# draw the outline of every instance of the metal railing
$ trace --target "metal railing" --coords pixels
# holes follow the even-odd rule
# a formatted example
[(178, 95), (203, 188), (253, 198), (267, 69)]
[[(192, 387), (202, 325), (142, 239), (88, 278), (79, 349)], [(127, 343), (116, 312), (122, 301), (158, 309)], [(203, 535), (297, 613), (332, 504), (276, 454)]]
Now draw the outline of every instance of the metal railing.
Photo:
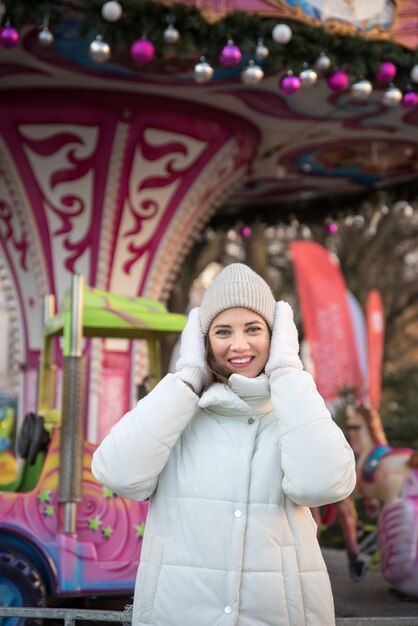
[(113, 622), (126, 624), (130, 624), (131, 620), (131, 612), (106, 610), (84, 609), (38, 608), (6, 608), (0, 606), (0, 624), (1, 618), (8, 617), (14, 618), (18, 617), (23, 618), (31, 618), (43, 620), (64, 620), (64, 626), (74, 626), (76, 622), (84, 621), (95, 622)]
[[(130, 624), (131, 618), (131, 611), (103, 611), (91, 609), (71, 609), (49, 608), (10, 608), (0, 607), (0, 624), (2, 617), (13, 617), (30, 618), (50, 620), (64, 620), (64, 626), (74, 626), (76, 622), (80, 622), (85, 621), (98, 623), (103, 622), (113, 622), (126, 624)], [(418, 626), (418, 616), (414, 617), (390, 617), (336, 618), (336, 626)]]

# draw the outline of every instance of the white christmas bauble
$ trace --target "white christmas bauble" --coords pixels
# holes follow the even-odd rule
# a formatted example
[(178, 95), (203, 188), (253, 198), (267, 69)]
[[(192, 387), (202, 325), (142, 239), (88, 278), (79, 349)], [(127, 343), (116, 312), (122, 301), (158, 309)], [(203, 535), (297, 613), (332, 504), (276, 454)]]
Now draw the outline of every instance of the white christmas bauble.
[(291, 40), (292, 36), (292, 32), (289, 26), (285, 24), (277, 24), (273, 29), (272, 33), (272, 37), (275, 42), (281, 44), (286, 44)]
[(372, 84), (367, 79), (361, 79), (352, 84), (350, 92), (351, 96), (354, 100), (360, 101), (367, 99), (371, 94), (373, 89)]
[(44, 47), (46, 47), (52, 44), (54, 38), (53, 35), (46, 25), (44, 26), (38, 35), (38, 40), (40, 44)]
[(108, 60), (110, 56), (110, 47), (107, 43), (103, 41), (102, 36), (98, 35), (95, 40), (91, 42), (89, 49), (89, 54), (92, 59), (93, 60), (98, 63), (102, 63)]
[(194, 68), (194, 80), (198, 83), (204, 83), (208, 82), (212, 79), (214, 71), (212, 67), (206, 60), (203, 56)]
[(164, 30), (163, 36), (165, 43), (169, 44), (173, 44), (177, 43), (180, 37), (179, 31), (172, 25), (174, 24), (169, 24), (165, 31)]
[(102, 16), (105, 20), (111, 22), (115, 22), (119, 20), (122, 15), (122, 8), (120, 4), (115, 0), (110, 0), (103, 5), (101, 10)]
[(241, 78), (242, 82), (249, 85), (253, 85), (257, 84), (261, 81), (264, 76), (264, 73), (261, 67), (257, 65), (251, 60), (248, 65), (241, 73)]
[(263, 40), (260, 39), (257, 44), (255, 51), (255, 57), (258, 61), (262, 61), (266, 59), (268, 57), (269, 53), (269, 49), (264, 45)]
[(322, 51), (320, 55), (318, 58), (315, 63), (315, 68), (320, 71), (325, 71), (329, 69), (331, 65), (331, 59), (323, 52)]
[(391, 84), (384, 92), (382, 97), (382, 101), (385, 106), (390, 107), (398, 105), (402, 99), (402, 92), (398, 88)]
[(413, 66), (410, 73), (411, 80), (416, 83), (418, 83), (418, 64), (417, 64)]
[(311, 87), (315, 85), (318, 77), (316, 72), (312, 69), (308, 67), (305, 67), (301, 72), (299, 76), (299, 77), (301, 81), (301, 86), (304, 87)]

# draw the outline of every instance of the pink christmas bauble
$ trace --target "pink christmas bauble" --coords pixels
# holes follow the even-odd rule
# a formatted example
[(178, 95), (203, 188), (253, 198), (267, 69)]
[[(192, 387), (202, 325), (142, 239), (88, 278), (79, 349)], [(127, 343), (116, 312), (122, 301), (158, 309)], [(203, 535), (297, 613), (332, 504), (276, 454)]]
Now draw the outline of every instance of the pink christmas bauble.
[(401, 106), (407, 109), (409, 109), (415, 107), (418, 103), (418, 96), (415, 92), (411, 91), (407, 91), (403, 96), (402, 100), (401, 101)]
[(251, 236), (252, 232), (252, 231), (251, 227), (247, 226), (243, 226), (240, 231), (241, 237), (245, 238), (249, 238)]
[(219, 58), (220, 63), (225, 67), (233, 67), (237, 65), (241, 62), (242, 56), (240, 49), (235, 45), (230, 40), (224, 47), (221, 52)]
[(279, 86), (282, 92), (287, 95), (291, 95), (300, 89), (301, 85), (301, 81), (299, 77), (292, 75), (285, 75), (280, 81)]
[(153, 59), (155, 52), (155, 47), (148, 39), (143, 38), (133, 42), (130, 49), (130, 53), (132, 58), (135, 62), (140, 64), (149, 62)]
[(380, 82), (387, 83), (393, 80), (397, 73), (397, 69), (395, 65), (390, 61), (384, 61), (380, 66), (375, 75), (376, 79)]
[(0, 30), (0, 46), (4, 48), (12, 48), (16, 47), (19, 43), (20, 37), (18, 31), (14, 28), (10, 26), (6, 26)]
[(334, 222), (329, 222), (325, 227), (325, 231), (327, 235), (332, 235), (337, 233), (338, 231), (338, 224)]
[(346, 73), (340, 70), (336, 70), (328, 77), (327, 82), (328, 85), (331, 90), (337, 93), (343, 91), (348, 88), (349, 81), (348, 77)]

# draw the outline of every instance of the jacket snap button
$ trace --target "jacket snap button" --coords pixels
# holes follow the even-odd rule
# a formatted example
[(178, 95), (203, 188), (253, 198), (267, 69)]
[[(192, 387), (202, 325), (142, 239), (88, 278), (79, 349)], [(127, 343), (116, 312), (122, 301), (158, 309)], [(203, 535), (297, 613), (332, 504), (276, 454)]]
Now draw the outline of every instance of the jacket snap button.
[(248, 424), (253, 424), (255, 422), (255, 418), (251, 417), (248, 419)]
[(242, 512), (241, 511), (237, 509), (237, 510), (234, 511), (234, 515), (236, 518), (240, 518), (242, 516)]
[(230, 614), (232, 611), (232, 607), (228, 605), (226, 607), (225, 605), (224, 611), (226, 614)]

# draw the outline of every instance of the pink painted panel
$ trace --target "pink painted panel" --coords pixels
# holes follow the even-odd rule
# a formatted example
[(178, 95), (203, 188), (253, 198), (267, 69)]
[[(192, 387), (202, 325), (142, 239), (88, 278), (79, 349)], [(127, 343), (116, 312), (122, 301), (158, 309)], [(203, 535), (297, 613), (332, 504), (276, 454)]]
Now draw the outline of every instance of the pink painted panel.
[(130, 352), (114, 352), (107, 350), (104, 354), (104, 358), (101, 379), (101, 391), (99, 399), (99, 412), (98, 443), (100, 443), (110, 430), (113, 425), (130, 409), (131, 365)]

